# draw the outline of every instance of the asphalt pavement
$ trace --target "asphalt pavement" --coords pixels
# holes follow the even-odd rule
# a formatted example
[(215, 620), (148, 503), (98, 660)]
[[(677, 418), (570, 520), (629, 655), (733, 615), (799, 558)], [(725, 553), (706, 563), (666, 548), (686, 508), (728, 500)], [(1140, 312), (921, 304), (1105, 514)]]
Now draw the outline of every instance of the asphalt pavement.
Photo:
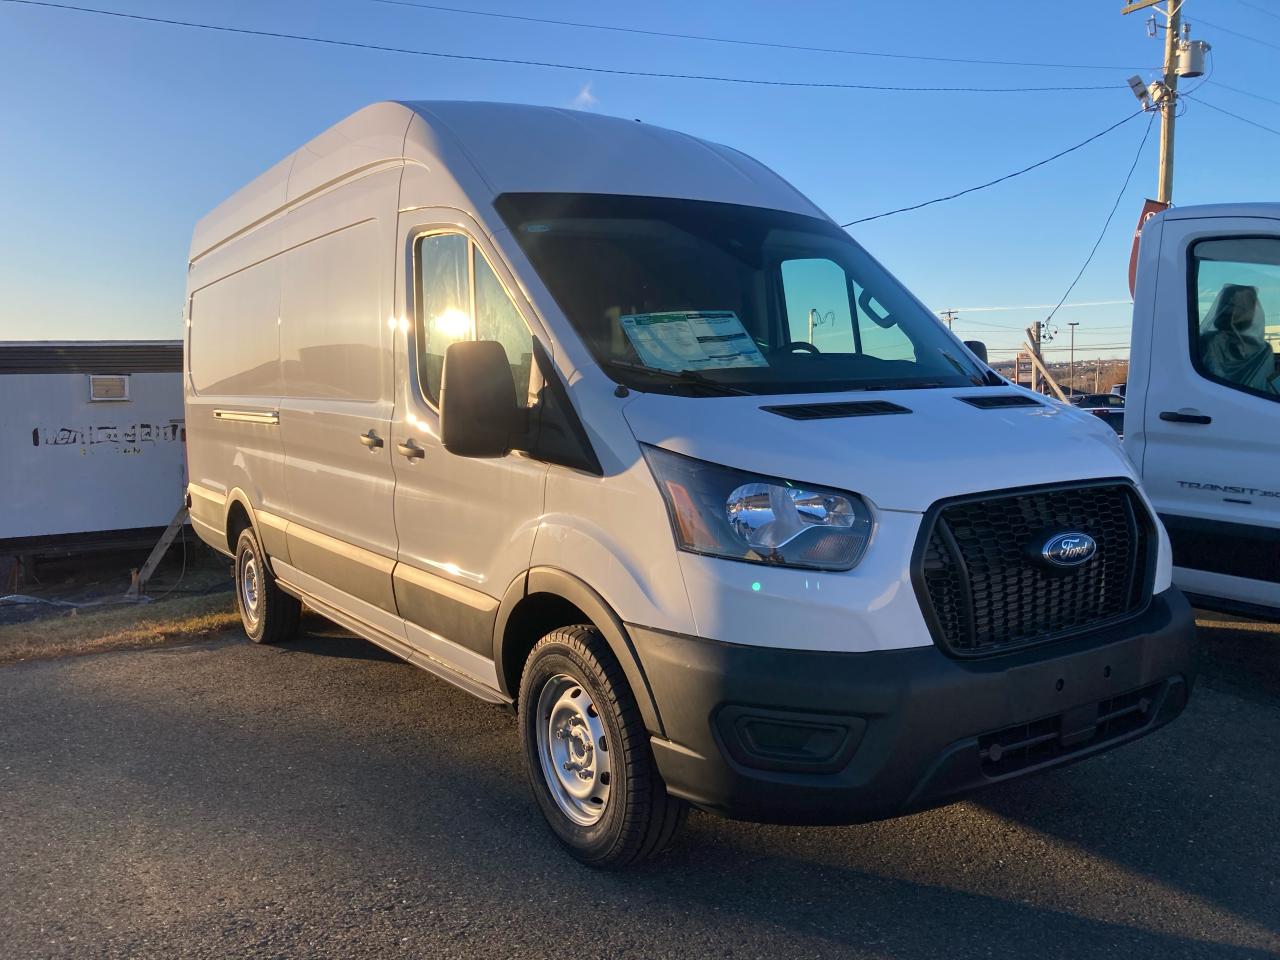
[(30, 663), (0, 669), (0, 958), (44, 957), (614, 958), (657, 957), (1091, 958), (1274, 957), (1280, 949), (1280, 634), (1238, 630), (1210, 627), (1205, 676), (1182, 719), (1151, 737), (1081, 764), (987, 792), (972, 801), (895, 821), (840, 829), (742, 825), (695, 813), (669, 854), (631, 873), (601, 874), (579, 866), (557, 848), (527, 792), (512, 717), (352, 638), (314, 634), (289, 648), (262, 648), (231, 637), (213, 643)]

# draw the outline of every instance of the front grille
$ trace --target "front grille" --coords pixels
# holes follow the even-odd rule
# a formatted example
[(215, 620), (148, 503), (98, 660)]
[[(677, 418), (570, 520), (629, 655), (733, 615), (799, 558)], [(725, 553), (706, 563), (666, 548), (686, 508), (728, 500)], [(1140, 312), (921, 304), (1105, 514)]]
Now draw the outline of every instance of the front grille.
[(1126, 735), (1147, 726), (1155, 716), (1162, 693), (1163, 682), (1140, 688), (1069, 713), (1014, 726), (979, 737), (978, 746), (983, 773), (994, 778), (1064, 758)]
[[(1069, 637), (1137, 612), (1147, 603), (1154, 566), (1155, 538), (1149, 514), (1129, 483), (1107, 482), (1037, 489), (945, 502), (929, 512), (921, 535), (924, 539), (915, 570), (918, 592), (936, 643), (956, 656), (979, 656)], [(1038, 560), (1039, 549), (1055, 532), (1080, 531), (1096, 541), (1097, 554), (1078, 568), (1055, 569)]]

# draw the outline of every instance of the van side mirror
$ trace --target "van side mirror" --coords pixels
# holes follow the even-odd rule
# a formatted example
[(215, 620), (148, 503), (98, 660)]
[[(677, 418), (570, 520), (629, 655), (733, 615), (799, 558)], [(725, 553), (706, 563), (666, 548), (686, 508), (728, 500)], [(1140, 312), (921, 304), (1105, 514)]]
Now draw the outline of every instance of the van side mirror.
[(987, 349), (984, 342), (975, 340), (971, 341), (967, 340), (963, 342), (966, 348), (984, 363), (989, 363)]
[(524, 417), (517, 400), (513, 375), (505, 350), (497, 341), (462, 341), (449, 345), (445, 354), (440, 395), (440, 426), (442, 443), (449, 452), (459, 456), (477, 458), (498, 458), (507, 455), (524, 430)]

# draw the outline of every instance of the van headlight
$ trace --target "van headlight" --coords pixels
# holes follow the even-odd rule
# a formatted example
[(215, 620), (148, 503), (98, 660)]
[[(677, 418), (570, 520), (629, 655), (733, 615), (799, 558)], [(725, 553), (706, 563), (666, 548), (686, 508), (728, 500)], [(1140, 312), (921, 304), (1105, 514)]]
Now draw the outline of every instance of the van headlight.
[(665, 499), (677, 544), (682, 550), (738, 560), (826, 570), (849, 570), (861, 560), (872, 532), (871, 512), (862, 498), (855, 494), (753, 474), (680, 455), (644, 444), (641, 448)]

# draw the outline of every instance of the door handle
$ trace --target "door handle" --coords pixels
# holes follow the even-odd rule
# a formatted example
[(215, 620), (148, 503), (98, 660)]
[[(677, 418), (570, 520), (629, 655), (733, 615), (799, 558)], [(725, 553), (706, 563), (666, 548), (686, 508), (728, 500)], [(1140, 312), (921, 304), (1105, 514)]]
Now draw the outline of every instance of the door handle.
[(368, 432), (359, 436), (360, 442), (368, 448), (372, 450), (381, 448), (385, 445), (383, 439), (377, 436), (376, 432), (372, 428)]
[(397, 451), (403, 456), (409, 459), (420, 459), (425, 457), (425, 449), (420, 446), (412, 439), (408, 439), (405, 441), (397, 444)]
[(1160, 420), (1168, 422), (1183, 423), (1206, 425), (1212, 423), (1212, 417), (1193, 412), (1171, 411), (1164, 411), (1159, 414)]

